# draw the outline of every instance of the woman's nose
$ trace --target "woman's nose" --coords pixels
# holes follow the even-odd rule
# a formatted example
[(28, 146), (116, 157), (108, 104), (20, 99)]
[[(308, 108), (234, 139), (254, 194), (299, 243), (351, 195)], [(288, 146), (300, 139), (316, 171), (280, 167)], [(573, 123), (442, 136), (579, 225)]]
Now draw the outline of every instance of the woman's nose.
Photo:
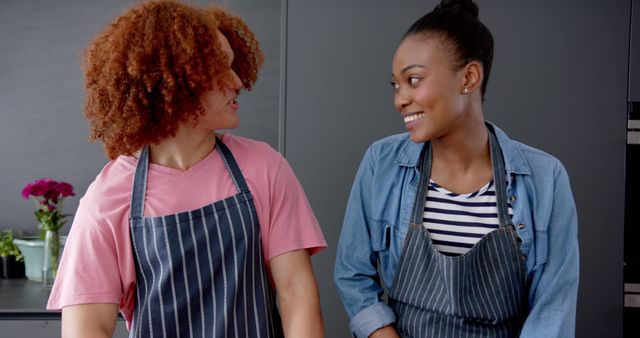
[(236, 72), (232, 70), (231, 73), (232, 73), (230, 87), (231, 85), (231, 89), (238, 91), (239, 90), (243, 87), (243, 85), (242, 81), (236, 73)]
[(411, 102), (409, 96), (399, 91), (395, 94), (394, 100), (395, 106), (398, 111), (402, 112)]

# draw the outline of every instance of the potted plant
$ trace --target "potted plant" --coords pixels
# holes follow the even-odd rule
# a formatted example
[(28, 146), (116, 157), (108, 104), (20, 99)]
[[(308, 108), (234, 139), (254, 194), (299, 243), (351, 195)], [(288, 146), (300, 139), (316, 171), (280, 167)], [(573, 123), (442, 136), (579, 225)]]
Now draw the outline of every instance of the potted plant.
[(0, 233), (0, 248), (1, 270), (1, 278), (20, 278), (25, 277), (25, 271), (22, 254), (18, 247), (13, 243), (13, 234), (11, 230), (6, 230), (2, 233)]

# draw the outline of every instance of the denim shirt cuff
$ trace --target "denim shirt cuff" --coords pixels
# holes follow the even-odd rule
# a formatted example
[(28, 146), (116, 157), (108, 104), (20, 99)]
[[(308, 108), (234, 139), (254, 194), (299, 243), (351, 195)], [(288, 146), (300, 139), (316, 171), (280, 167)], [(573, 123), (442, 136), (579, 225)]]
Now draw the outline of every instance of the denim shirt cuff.
[(362, 338), (366, 338), (378, 329), (391, 324), (395, 322), (395, 315), (389, 306), (383, 302), (378, 302), (362, 310), (351, 319), (350, 324), (351, 331), (355, 337)]

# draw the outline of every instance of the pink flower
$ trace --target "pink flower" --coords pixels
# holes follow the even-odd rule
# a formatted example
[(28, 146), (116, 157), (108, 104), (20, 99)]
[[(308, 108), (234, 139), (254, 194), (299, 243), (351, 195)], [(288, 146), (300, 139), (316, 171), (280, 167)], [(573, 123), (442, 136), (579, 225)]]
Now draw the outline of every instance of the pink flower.
[(27, 200), (29, 196), (39, 197), (37, 196), (44, 196), (45, 199), (54, 201), (54, 203), (57, 203), (59, 196), (63, 197), (74, 196), (73, 187), (71, 184), (64, 182), (59, 182), (49, 178), (42, 178), (26, 185), (21, 192), (22, 197)]
[(57, 230), (65, 224), (65, 219), (68, 215), (62, 214), (61, 206), (64, 198), (70, 196), (74, 196), (73, 186), (69, 183), (56, 181), (50, 178), (41, 178), (25, 185), (21, 192), (22, 197), (27, 199), (32, 195), (37, 204), (37, 208), (35, 214), (36, 218), (42, 226), (42, 230)]
[(26, 185), (22, 191), (23, 198), (28, 199), (29, 196), (42, 196), (54, 186), (57, 182), (49, 178), (43, 178), (35, 181)]
[(75, 196), (72, 185), (68, 183), (64, 182), (59, 182), (57, 185), (57, 191), (63, 196), (61, 197)]
[(28, 199), (29, 195), (31, 195), (31, 185), (29, 184), (27, 184), (23, 189), (21, 193), (21, 194), (24, 199)]

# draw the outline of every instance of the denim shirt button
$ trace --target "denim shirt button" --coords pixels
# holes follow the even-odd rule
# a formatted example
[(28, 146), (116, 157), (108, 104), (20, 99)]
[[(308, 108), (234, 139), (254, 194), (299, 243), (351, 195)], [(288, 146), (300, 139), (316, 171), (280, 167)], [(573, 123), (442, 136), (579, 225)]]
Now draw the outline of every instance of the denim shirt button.
[(517, 225), (518, 229), (522, 230), (523, 229), (525, 228), (525, 225), (521, 223), (522, 224), (519, 224)]
[(512, 195), (509, 200), (510, 203), (515, 203), (516, 201), (516, 196), (514, 195)]

